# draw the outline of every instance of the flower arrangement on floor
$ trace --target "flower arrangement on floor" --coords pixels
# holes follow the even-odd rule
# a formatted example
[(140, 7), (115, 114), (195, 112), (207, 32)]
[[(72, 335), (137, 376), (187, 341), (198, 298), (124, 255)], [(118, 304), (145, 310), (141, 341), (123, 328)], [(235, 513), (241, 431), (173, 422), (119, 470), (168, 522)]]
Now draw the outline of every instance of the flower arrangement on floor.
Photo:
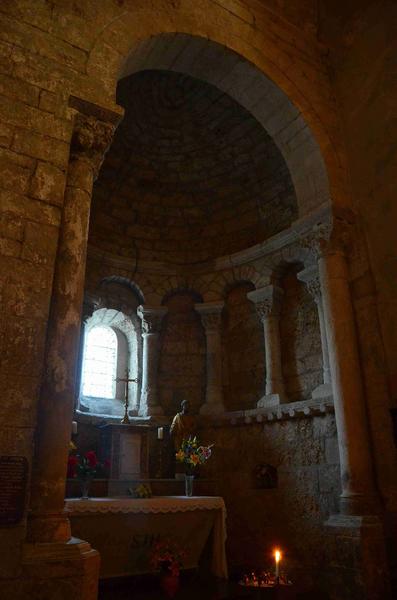
[(193, 476), (194, 470), (197, 466), (205, 463), (211, 457), (213, 444), (208, 446), (202, 446), (196, 436), (183, 440), (181, 447), (176, 454), (176, 459), (177, 461), (186, 465), (186, 474)]
[(176, 577), (180, 575), (180, 570), (183, 566), (183, 561), (186, 555), (185, 551), (179, 548), (177, 544), (168, 539), (164, 540), (160, 540), (154, 543), (152, 547), (151, 559), (150, 560), (152, 568), (156, 571), (167, 572)]

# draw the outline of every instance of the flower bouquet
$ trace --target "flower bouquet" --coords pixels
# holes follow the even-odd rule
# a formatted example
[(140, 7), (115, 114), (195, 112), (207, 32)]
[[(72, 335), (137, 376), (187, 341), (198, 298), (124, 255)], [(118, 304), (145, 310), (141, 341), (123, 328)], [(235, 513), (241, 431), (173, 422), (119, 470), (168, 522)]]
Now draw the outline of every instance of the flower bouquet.
[(150, 562), (153, 569), (162, 572), (167, 572), (176, 577), (178, 577), (183, 564), (183, 560), (185, 557), (185, 552), (179, 548), (177, 544), (168, 539), (158, 541), (153, 544)]
[(192, 496), (192, 492), (194, 473), (196, 467), (203, 464), (211, 457), (213, 445), (205, 446), (201, 445), (196, 436), (183, 440), (181, 447), (176, 454), (176, 459), (177, 461), (186, 465), (185, 483), (186, 489), (186, 496)]
[(72, 454), (68, 457), (67, 476), (69, 478), (76, 478), (80, 481), (82, 493), (82, 498), (88, 498), (89, 487), (91, 480), (95, 477), (98, 468), (102, 466), (98, 460), (95, 451), (92, 450), (85, 453), (83, 456)]

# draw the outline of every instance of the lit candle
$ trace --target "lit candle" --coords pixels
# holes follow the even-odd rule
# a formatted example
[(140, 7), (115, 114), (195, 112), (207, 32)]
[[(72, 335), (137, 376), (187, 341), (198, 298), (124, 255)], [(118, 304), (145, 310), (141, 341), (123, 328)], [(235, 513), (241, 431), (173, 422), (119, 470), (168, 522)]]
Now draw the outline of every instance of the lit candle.
[(157, 434), (157, 439), (159, 440), (163, 440), (164, 434), (164, 428), (162, 427), (158, 427)]
[(77, 434), (77, 423), (76, 421), (72, 421), (72, 434)]
[(281, 558), (281, 554), (280, 550), (276, 549), (274, 552), (275, 564), (275, 576), (278, 581), (279, 575), (279, 565)]

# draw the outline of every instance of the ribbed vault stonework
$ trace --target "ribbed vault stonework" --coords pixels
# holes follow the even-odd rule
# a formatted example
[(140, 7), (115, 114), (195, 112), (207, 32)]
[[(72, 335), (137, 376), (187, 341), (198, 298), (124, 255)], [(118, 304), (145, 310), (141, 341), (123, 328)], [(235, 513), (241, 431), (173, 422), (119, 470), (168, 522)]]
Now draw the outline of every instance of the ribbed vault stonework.
[(92, 244), (122, 256), (179, 263), (197, 263), (241, 250), (259, 243), (289, 226), (298, 215), (295, 193), (286, 164), (277, 146), (253, 116), (228, 95), (203, 81), (178, 73), (162, 71), (143, 71), (120, 81), (118, 99), (125, 109), (125, 115), (101, 171), (94, 195), (90, 240)]

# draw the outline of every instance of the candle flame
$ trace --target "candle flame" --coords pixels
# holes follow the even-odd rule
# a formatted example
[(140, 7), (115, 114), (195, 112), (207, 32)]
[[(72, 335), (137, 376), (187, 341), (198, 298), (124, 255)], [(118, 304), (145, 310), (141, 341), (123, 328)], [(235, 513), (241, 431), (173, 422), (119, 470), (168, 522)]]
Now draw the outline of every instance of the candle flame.
[(279, 563), (281, 559), (281, 551), (278, 549), (277, 548), (274, 552), (274, 555), (276, 563)]

